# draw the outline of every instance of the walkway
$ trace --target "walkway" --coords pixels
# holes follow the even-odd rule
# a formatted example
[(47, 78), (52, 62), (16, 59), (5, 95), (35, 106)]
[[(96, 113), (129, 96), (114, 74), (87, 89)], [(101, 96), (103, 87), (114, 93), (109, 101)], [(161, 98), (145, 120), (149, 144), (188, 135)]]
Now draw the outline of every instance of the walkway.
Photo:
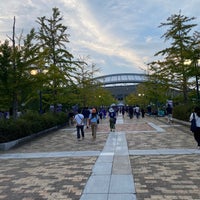
[(120, 115), (117, 121), (116, 132), (109, 132), (108, 120), (104, 120), (99, 126), (98, 130), (97, 139), (94, 143), (91, 139), (91, 130), (86, 128), (86, 136), (84, 140), (77, 142), (74, 128), (65, 128), (43, 137), (37, 139), (6, 152), (0, 152), (0, 199), (19, 200), (82, 200), (158, 200), (167, 199), (171, 200), (180, 199), (191, 199), (200, 200), (200, 151), (195, 148), (196, 144), (191, 134), (186, 129), (184, 132), (177, 129), (177, 124), (169, 125), (164, 122), (152, 118), (138, 119), (123, 119)]
[[(133, 179), (132, 172), (130, 164), (128, 149), (125, 134), (120, 132), (115, 133), (111, 132), (109, 135), (103, 150), (96, 162), (93, 168), (92, 173), (86, 185), (82, 195), (81, 200), (103, 200), (107, 199), (111, 200), (126, 199), (136, 199)], [(123, 122), (121, 117), (119, 117), (116, 123), (120, 124)]]

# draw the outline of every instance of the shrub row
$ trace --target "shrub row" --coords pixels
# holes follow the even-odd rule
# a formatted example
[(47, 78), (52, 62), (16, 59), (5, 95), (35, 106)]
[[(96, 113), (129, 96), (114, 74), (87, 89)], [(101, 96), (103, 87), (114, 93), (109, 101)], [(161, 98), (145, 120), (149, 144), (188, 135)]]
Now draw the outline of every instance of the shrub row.
[(173, 111), (173, 118), (180, 119), (178, 120), (187, 121), (188, 123), (191, 112), (193, 112), (194, 108), (197, 105), (195, 105), (191, 103), (191, 104), (178, 105), (174, 106)]
[(51, 128), (55, 126), (58, 126), (66, 124), (67, 120), (67, 114), (63, 112), (55, 113), (44, 113), (43, 115), (39, 115), (38, 113), (31, 112), (27, 112), (27, 113), (23, 115), (17, 119), (0, 119), (0, 143), (8, 142), (14, 140), (36, 133), (37, 133), (43, 130)]

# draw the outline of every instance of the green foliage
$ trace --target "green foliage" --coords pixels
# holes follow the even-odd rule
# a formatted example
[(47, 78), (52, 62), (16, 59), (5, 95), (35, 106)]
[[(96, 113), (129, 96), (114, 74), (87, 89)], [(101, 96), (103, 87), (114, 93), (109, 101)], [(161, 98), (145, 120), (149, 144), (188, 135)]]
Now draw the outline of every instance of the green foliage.
[(66, 123), (68, 117), (66, 113), (61, 112), (57, 113), (46, 113), (42, 115), (37, 114), (39, 113), (33, 112), (28, 112), (19, 118), (14, 120), (15, 119), (0, 119), (0, 143), (15, 140), (32, 134), (37, 133), (46, 129), (53, 128), (51, 127), (63, 125)]
[(185, 64), (185, 61), (188, 59), (194, 60), (194, 51), (197, 47), (197, 42), (199, 45), (199, 38), (195, 39), (196, 42), (194, 42), (194, 38), (191, 33), (193, 29), (197, 24), (190, 23), (195, 19), (194, 17), (190, 18), (180, 14), (175, 14), (170, 16), (167, 20), (167, 22), (161, 23), (160, 27), (166, 27), (168, 28), (166, 32), (162, 37), (167, 41), (169, 41), (171, 46), (167, 48), (156, 53), (155, 56), (163, 56), (163, 58), (157, 61), (150, 63), (150, 69), (157, 78), (160, 84), (168, 85), (168, 88), (175, 88), (179, 90), (183, 95), (183, 102), (187, 104), (188, 98), (188, 89), (190, 85), (189, 80), (191, 77), (191, 66)]
[(7, 120), (1, 119), (0, 122), (0, 142), (6, 142), (14, 140), (20, 138), (24, 137), (31, 134), (32, 132), (30, 122), (23, 119), (11, 120)]
[(173, 112), (173, 117), (177, 119), (185, 121), (189, 121), (189, 117), (192, 111), (193, 111), (194, 105), (192, 104), (183, 104), (175, 106), (174, 105)]
[(8, 110), (12, 102), (11, 99), (11, 78), (12, 70), (10, 62), (11, 64), (11, 46), (10, 48), (9, 43), (7, 40), (2, 44), (0, 46), (0, 110)]
[[(6, 41), (0, 44), (0, 111), (12, 111), (13, 117), (16, 117), (18, 111), (33, 110), (39, 110), (40, 102), (42, 102), (42, 110), (48, 110), (50, 105), (62, 104), (67, 107), (70, 107), (75, 104), (79, 104), (81, 106), (88, 104), (87, 99), (89, 99), (89, 105), (93, 99), (94, 93), (94, 85), (92, 81), (94, 74), (97, 70), (94, 65), (90, 66), (84, 61), (74, 60), (74, 56), (68, 51), (67, 45), (69, 41), (68, 27), (62, 24), (63, 19), (58, 8), (52, 8), (52, 16), (48, 17), (45, 16), (36, 18), (39, 26), (36, 33), (34, 27), (26, 36), (14, 37), (17, 40)], [(79, 70), (83, 66), (85, 67), (84, 72), (80, 75)], [(77, 84), (80, 77), (82, 78), (80, 84)], [(15, 35), (15, 28), (13, 30), (13, 36)], [(15, 26), (15, 18), (13, 26)], [(41, 122), (41, 126), (45, 122)], [(47, 124), (50, 122), (47, 119)]]
[[(37, 18), (37, 23), (40, 25), (39, 30), (36, 36), (37, 41), (40, 45), (40, 50), (43, 52), (48, 52), (43, 56), (43, 60), (45, 60), (49, 72), (45, 75), (46, 81), (43, 85), (47, 90), (51, 91), (49, 98), (50, 104), (55, 105), (59, 103), (64, 103), (60, 101), (61, 99), (64, 101), (62, 93), (65, 87), (69, 86), (70, 83), (73, 82), (72, 78), (71, 73), (75, 71), (76, 62), (72, 60), (73, 56), (67, 49), (67, 43), (69, 43), (69, 34), (67, 34), (68, 27), (62, 24), (63, 19), (58, 8), (52, 8), (52, 15), (49, 19), (45, 16)], [(38, 66), (39, 68), (42, 66)]]

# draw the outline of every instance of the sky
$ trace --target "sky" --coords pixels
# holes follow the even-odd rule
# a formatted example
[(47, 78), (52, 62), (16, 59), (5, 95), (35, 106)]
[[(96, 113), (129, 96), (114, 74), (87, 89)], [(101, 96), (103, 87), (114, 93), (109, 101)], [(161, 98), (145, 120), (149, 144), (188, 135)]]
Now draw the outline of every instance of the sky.
[(25, 35), (33, 28), (37, 29), (40, 27), (36, 21), (38, 17), (46, 16), (49, 19), (52, 15), (52, 8), (57, 7), (61, 13), (63, 19), (62, 24), (68, 27), (67, 32), (70, 36), (67, 48), (76, 58), (83, 58), (90, 64), (94, 64), (99, 70), (97, 76), (120, 73), (147, 73), (147, 63), (159, 59), (153, 55), (168, 46), (162, 36), (166, 31), (165, 27), (159, 28), (160, 23), (167, 22), (167, 18), (174, 14), (179, 14), (180, 10), (182, 15), (197, 18), (191, 22), (199, 25), (194, 29), (199, 31), (200, 19), (200, 14), (199, 10), (200, 4), (200, 0), (0, 0), (0, 42), (12, 36), (13, 17), (16, 17), (16, 34), (23, 33)]

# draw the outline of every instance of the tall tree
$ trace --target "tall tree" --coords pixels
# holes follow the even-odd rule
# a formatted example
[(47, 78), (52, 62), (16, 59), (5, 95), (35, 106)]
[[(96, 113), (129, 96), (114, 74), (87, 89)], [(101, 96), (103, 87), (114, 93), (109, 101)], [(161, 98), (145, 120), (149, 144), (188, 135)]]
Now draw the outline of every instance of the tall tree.
[(199, 103), (200, 98), (199, 89), (199, 85), (200, 71), (199, 67), (200, 63), (200, 32), (196, 31), (195, 31), (192, 38), (193, 40), (192, 44), (191, 45), (190, 50), (188, 54), (188, 61), (190, 62), (186, 62), (189, 66), (189, 75), (194, 79), (190, 79), (195, 81), (191, 81), (191, 88), (194, 88), (196, 90), (196, 94), (193, 98), (197, 97), (198, 103)]
[(151, 68), (150, 69), (160, 75), (161, 80), (168, 84), (171, 87), (175, 87), (179, 89), (183, 94), (183, 99), (186, 103), (188, 99), (188, 90), (189, 70), (189, 66), (184, 63), (188, 57), (192, 43), (192, 35), (190, 35), (191, 29), (198, 25), (190, 22), (196, 18), (192, 17), (190, 18), (181, 14), (181, 11), (179, 14), (175, 14), (168, 18), (167, 22), (161, 23), (160, 27), (169, 27), (166, 32), (162, 37), (165, 38), (165, 41), (169, 41), (171, 45), (170, 47), (160, 51), (154, 55), (156, 56), (160, 55), (164, 56), (164, 60), (155, 61), (150, 64)]
[(9, 38), (12, 44), (10, 45), (8, 39), (3, 43), (0, 48), (1, 55), (0, 64), (1, 68), (0, 73), (0, 80), (2, 89), (1, 90), (1, 100), (7, 102), (3, 104), (6, 110), (6, 111), (10, 111), (14, 118), (18, 117), (17, 116), (17, 112), (19, 111), (22, 100), (23, 93), (25, 92), (28, 87), (30, 82), (29, 82), (27, 74), (30, 74), (29, 67), (34, 59), (30, 58), (34, 56), (35, 51), (31, 50), (30, 45), (34, 36), (34, 31), (30, 32), (31, 37), (27, 36), (27, 37), (21, 45), (22, 33), (18, 39), (15, 33), (15, 18), (14, 16), (13, 31), (12, 37)]
[(2, 44), (0, 46), (0, 110), (3, 111), (8, 111), (12, 104), (11, 85), (11, 76), (12, 70), (11, 61), (12, 49), (9, 45), (9, 41), (7, 40)]
[(100, 69), (96, 68), (95, 64), (88, 64), (86, 60), (87, 58), (80, 58), (79, 60), (79, 64), (76, 69), (75, 76), (75, 82), (77, 87), (79, 103), (80, 106), (89, 106), (94, 105), (94, 98), (96, 90), (100, 87), (94, 80), (95, 72), (96, 74), (99, 70)]
[(19, 67), (23, 86), (20, 86), (24, 89), (21, 92), (21, 102), (25, 105), (27, 105), (30, 101), (35, 99), (38, 98), (37, 91), (39, 91), (41, 84), (40, 84), (42, 80), (37, 77), (39, 76), (33, 76), (33, 70), (37, 69), (37, 66), (43, 66), (44, 61), (43, 60), (44, 52), (40, 52), (40, 50), (39, 46), (35, 41), (35, 35), (36, 37), (35, 29), (31, 29), (30, 33), (27, 34), (23, 41), (23, 43), (20, 47), (21, 55), (20, 62), (17, 64), (21, 67)]
[[(52, 10), (53, 12), (52, 17), (48, 18), (46, 16), (42, 17), (39, 17), (37, 21), (40, 26), (39, 31), (37, 34), (37, 39), (40, 43), (40, 51), (46, 51), (47, 53), (45, 57), (46, 66), (48, 66), (48, 72), (46, 75), (48, 82), (48, 88), (52, 91), (52, 95), (50, 101), (55, 107), (57, 103), (59, 103), (60, 96), (62, 99), (62, 88), (63, 88), (69, 85), (73, 82), (71, 74), (75, 69), (75, 63), (73, 60), (73, 56), (67, 49), (66, 45), (69, 41), (68, 36), (70, 35), (65, 32), (69, 29), (61, 23), (63, 19), (60, 14), (59, 8), (53, 8)], [(37, 66), (40, 68), (43, 66)]]

